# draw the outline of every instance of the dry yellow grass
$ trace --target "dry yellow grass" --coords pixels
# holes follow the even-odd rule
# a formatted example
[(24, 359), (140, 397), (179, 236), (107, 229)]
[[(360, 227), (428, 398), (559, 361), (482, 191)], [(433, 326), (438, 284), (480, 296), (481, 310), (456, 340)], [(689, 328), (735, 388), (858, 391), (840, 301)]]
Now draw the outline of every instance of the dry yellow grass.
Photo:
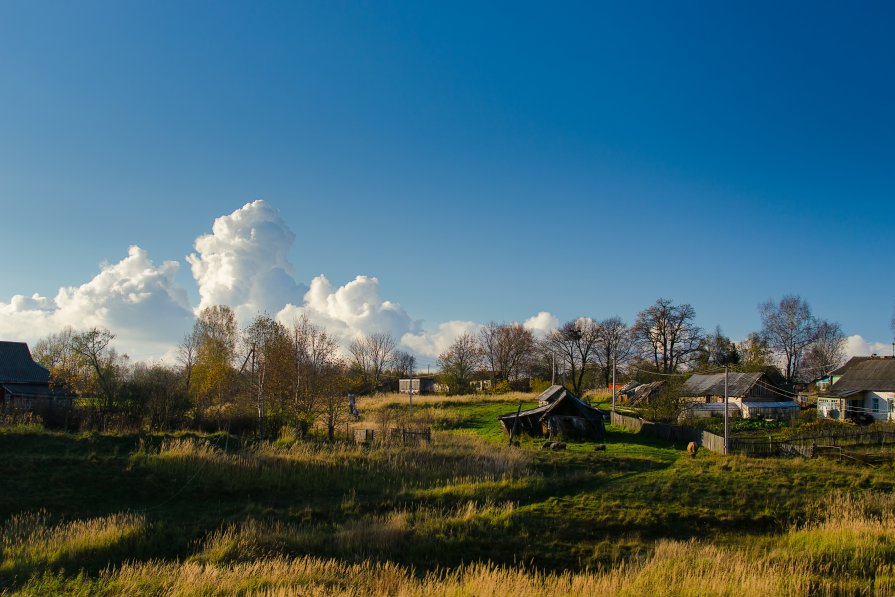
[[(515, 402), (533, 400), (537, 395), (533, 393), (512, 392), (504, 394), (473, 394), (457, 396), (431, 395), (413, 395), (413, 402), (415, 406), (435, 406), (447, 403), (456, 404), (467, 404), (485, 402)], [(410, 403), (408, 394), (402, 393), (385, 393), (372, 396), (363, 396), (358, 398), (358, 408), (362, 410), (377, 410), (388, 407), (397, 406), (406, 406)]]
[[(538, 453), (492, 445), (483, 440), (456, 434), (437, 434), (432, 446), (370, 448), (343, 444), (263, 444), (232, 454), (211, 441), (183, 437), (144, 447), (131, 457), (177, 486), (207, 484), (204, 489), (260, 492), (276, 487), (285, 495), (310, 496), (334, 504), (327, 517), (251, 518), (268, 516), (263, 509), (248, 510), (243, 521), (221, 525), (216, 519), (195, 535), (189, 535), (177, 554), (152, 548), (157, 511), (143, 516), (125, 513), (59, 523), (45, 513), (17, 515), (0, 527), (0, 581), (27, 594), (173, 595), (267, 594), (272, 595), (718, 595), (895, 594), (895, 497), (885, 493), (830, 493), (812, 510), (818, 515), (798, 527), (761, 536), (745, 535), (739, 545), (723, 547), (704, 541), (643, 541), (644, 548), (600, 564), (613, 568), (550, 573), (518, 566), (473, 563), (441, 570), (416, 569), (391, 562), (414, 549), (432, 551), (424, 562), (441, 562), (451, 546), (469, 563), (466, 549), (510, 529), (528, 529), (533, 510), (524, 497)], [(724, 460), (728, 473), (747, 466), (759, 476), (783, 465), (780, 461), (753, 462), (741, 457)], [(517, 492), (503, 492), (501, 500), (511, 497), (520, 503), (487, 499), (490, 487), (506, 487), (521, 482)], [(389, 501), (365, 502), (372, 495), (389, 495)], [(690, 487), (669, 493), (682, 501)], [(531, 532), (532, 543), (543, 537)], [(700, 466), (687, 459), (683, 466)], [(465, 533), (471, 540), (457, 541)]]
[[(893, 553), (895, 546), (895, 497), (874, 493), (859, 497), (833, 493), (828, 499), (840, 506), (813, 521), (782, 535), (770, 549), (724, 548), (695, 541), (659, 541), (650, 555), (634, 559), (605, 572), (545, 573), (520, 567), (503, 567), (480, 562), (417, 576), (412, 569), (389, 562), (352, 563), (341, 560), (276, 554), (285, 542), (295, 548), (298, 535), (307, 531), (298, 526), (250, 522), (230, 526), (209, 536), (188, 561), (129, 562), (101, 572), (97, 578), (73, 577), (67, 578), (64, 591), (113, 595), (290, 595), (501, 596), (679, 595), (684, 596), (723, 595), (894, 594)], [(43, 554), (112, 543), (141, 528), (142, 518), (126, 515), (50, 526), (40, 517), (16, 518), (4, 527), (4, 566), (14, 554), (35, 554), (41, 564), (59, 560)], [(481, 516), (513, 516), (514, 504), (483, 504), (470, 502), (445, 513), (426, 510), (398, 511), (344, 527), (334, 539), (344, 548), (362, 547), (372, 542), (399, 542), (402, 535), (453, 519), (459, 524)], [(36, 583), (22, 592), (37, 593), (42, 584)]]

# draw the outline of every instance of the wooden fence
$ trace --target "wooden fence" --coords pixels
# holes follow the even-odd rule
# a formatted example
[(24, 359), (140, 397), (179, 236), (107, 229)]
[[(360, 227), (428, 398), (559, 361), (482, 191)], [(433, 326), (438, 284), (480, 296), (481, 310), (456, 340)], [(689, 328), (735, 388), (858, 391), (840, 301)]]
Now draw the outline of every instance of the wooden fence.
[(372, 444), (378, 441), (384, 443), (394, 444), (413, 445), (423, 442), (431, 445), (431, 428), (419, 429), (394, 428), (388, 429), (386, 433), (372, 429), (353, 429), (353, 436), (354, 442), (360, 444)]
[[(854, 430), (850, 428), (831, 429), (786, 439), (760, 438), (729, 438), (729, 453), (753, 457), (770, 457), (791, 456), (814, 457), (817, 451), (830, 448), (895, 445), (895, 431), (876, 429)], [(693, 441), (707, 450), (724, 454), (724, 437), (713, 433), (679, 425), (652, 422), (639, 418), (612, 412), (611, 417), (612, 424), (620, 426), (670, 441)]]

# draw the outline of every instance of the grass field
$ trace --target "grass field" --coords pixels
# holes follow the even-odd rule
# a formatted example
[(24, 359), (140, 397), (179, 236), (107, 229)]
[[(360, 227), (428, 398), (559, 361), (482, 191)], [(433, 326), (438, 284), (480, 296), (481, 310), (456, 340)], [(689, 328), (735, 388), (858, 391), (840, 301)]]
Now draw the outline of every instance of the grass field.
[(282, 440), (252, 445), (224, 435), (67, 435), (26, 427), (0, 429), (0, 588), (9, 594), (336, 594), (567, 595), (890, 593), (895, 591), (895, 533), (892, 465), (865, 467), (824, 460), (760, 460), (701, 453), (691, 460), (682, 447), (610, 427), (602, 451), (590, 443), (570, 444), (568, 451), (541, 451), (541, 441), (524, 437), (520, 448), (509, 448), (495, 416), (533, 405), (531, 394), (499, 397), (416, 398), (413, 419), (407, 416), (406, 397), (387, 396), (359, 401), (363, 419), (354, 426), (429, 425), (435, 430), (431, 446), (361, 446)]

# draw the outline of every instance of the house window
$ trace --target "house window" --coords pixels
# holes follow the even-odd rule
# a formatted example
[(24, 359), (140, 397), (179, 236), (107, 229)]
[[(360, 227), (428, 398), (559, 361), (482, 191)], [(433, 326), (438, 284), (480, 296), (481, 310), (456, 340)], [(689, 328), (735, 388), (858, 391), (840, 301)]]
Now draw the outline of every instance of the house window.
[(880, 410), (880, 402), (878, 397), (874, 397), (872, 400), (872, 411), (875, 412), (879, 412)]

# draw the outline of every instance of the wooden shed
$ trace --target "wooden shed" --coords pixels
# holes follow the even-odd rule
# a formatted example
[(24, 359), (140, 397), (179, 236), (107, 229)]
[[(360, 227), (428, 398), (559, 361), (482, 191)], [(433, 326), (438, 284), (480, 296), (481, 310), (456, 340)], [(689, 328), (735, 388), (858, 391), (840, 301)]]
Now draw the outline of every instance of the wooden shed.
[(515, 413), (509, 413), (498, 417), (505, 431), (511, 434), (515, 424), (515, 434), (525, 434), (538, 437), (547, 436), (554, 438), (574, 439), (591, 441), (601, 439), (605, 432), (602, 415), (598, 410), (583, 402), (573, 394), (560, 386), (561, 390), (546, 391), (545, 393), (551, 400), (535, 408)]

